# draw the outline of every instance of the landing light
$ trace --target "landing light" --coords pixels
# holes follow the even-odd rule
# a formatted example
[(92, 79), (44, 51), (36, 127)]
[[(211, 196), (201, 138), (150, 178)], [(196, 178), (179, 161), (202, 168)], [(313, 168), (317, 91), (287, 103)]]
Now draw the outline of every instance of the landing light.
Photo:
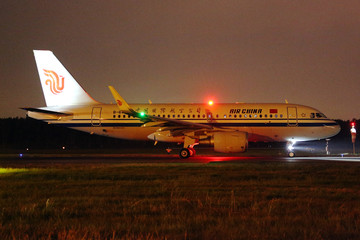
[(212, 100), (209, 100), (208, 103), (208, 105), (212, 106), (214, 103)]
[(294, 146), (296, 142), (295, 140), (290, 140), (292, 141), (288, 142), (288, 147), (287, 145), (288, 151), (290, 151), (294, 150)]

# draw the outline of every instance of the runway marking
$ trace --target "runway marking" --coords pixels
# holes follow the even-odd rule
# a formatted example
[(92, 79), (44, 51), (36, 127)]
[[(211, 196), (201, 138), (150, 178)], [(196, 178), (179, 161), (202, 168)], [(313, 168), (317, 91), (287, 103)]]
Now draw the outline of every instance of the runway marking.
[(311, 160), (328, 161), (340, 161), (345, 162), (343, 161), (350, 162), (360, 162), (360, 157), (344, 157), (338, 156), (340, 157), (300, 157), (288, 158), (286, 159), (290, 161), (293, 160)]

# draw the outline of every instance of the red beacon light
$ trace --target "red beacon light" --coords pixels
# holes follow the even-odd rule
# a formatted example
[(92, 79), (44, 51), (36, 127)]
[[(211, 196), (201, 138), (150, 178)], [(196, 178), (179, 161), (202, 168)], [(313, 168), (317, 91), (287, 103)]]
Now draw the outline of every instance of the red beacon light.
[(355, 126), (355, 122), (351, 122), (351, 127), (354, 128)]

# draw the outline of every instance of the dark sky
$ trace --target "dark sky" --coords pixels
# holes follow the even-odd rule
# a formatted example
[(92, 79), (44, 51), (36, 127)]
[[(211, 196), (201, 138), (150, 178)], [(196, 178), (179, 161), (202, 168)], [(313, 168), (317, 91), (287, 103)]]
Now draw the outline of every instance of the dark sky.
[(347, 119), (360, 118), (360, 1), (304, 0), (262, 0), (206, 1), (202, 0), (136, 1), (125, 0), (117, 1), (34, 1), (0, 0), (0, 77), (1, 117), (25, 116), (25, 112), (17, 108), (27, 106), (37, 107), (45, 105), (33, 55), (32, 49), (51, 49), (89, 94), (101, 102), (113, 102), (108, 86), (113, 85), (128, 102), (144, 103), (151, 99), (153, 103), (174, 102), (203, 102), (211, 96), (218, 102), (286, 102), (308, 105), (319, 109), (331, 118)]

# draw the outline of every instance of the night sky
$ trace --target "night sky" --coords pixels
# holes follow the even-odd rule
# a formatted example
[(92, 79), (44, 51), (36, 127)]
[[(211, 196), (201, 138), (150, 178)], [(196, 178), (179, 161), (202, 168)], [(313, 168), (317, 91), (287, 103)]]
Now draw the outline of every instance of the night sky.
[(360, 1), (305, 0), (259, 1), (254, 0), (214, 1), (194, 0), (144, 1), (127, 0), (115, 1), (34, 1), (0, 0), (0, 85), (0, 117), (25, 117), (25, 112), (20, 107), (39, 107), (45, 104), (33, 56), (33, 49), (51, 49), (88, 93), (98, 101), (108, 103), (114, 101), (107, 85), (113, 85), (129, 103), (147, 103), (149, 98), (154, 103), (193, 103), (203, 102), (212, 96), (217, 102), (285, 102), (303, 104), (317, 108), (331, 118), (347, 120), (360, 117)]

